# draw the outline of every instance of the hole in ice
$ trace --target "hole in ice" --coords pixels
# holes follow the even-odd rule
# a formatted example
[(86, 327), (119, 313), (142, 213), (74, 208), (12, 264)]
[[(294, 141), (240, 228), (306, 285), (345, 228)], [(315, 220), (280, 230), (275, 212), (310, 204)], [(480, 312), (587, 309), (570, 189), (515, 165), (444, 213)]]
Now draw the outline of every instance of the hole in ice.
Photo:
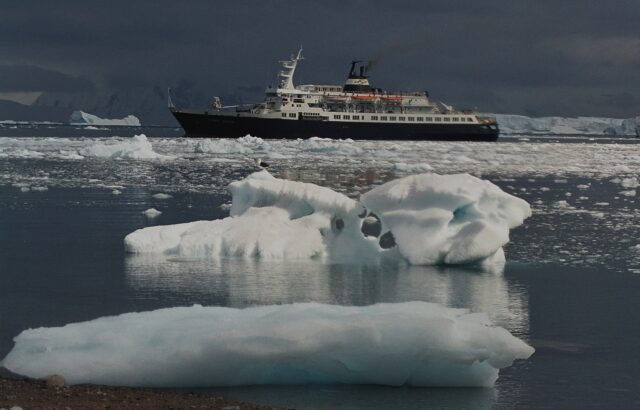
[(343, 229), (344, 227), (344, 223), (343, 219), (339, 218), (336, 218), (334, 221), (334, 225), (336, 229), (337, 230), (339, 231)]
[(361, 231), (365, 237), (370, 236), (378, 237), (381, 233), (382, 225), (379, 218), (376, 214), (371, 213), (362, 221)]
[(457, 208), (453, 211), (453, 217), (451, 221), (448, 223), (459, 223), (465, 220), (468, 214), (468, 209), (474, 204), (471, 203), (464, 205)]
[(380, 247), (384, 249), (388, 249), (393, 247), (396, 246), (396, 242), (394, 237), (390, 230), (386, 232), (380, 238), (379, 243)]
[(362, 213), (357, 216), (360, 218), (365, 218), (367, 215), (367, 210), (365, 209), (364, 208)]

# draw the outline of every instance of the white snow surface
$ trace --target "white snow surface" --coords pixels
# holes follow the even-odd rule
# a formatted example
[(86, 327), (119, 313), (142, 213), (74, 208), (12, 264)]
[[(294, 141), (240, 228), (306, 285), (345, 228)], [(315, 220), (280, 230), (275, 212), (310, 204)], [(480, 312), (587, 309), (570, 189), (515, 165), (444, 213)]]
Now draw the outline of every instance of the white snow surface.
[(132, 386), (172, 387), (237, 386), (243, 385), (328, 383), (427, 386), (492, 386), (498, 377), (498, 369), (510, 366), (515, 359), (527, 359), (535, 350), (502, 328), (491, 325), (486, 315), (424, 302), (409, 302), (355, 307), (307, 303), (255, 307), (243, 309), (195, 306), (170, 308), (138, 313), (131, 313), (53, 328), (26, 329), (14, 339), (15, 346), (1, 364), (15, 373), (36, 378), (59, 373), (71, 384), (83, 383)]
[[(124, 244), (130, 253), (158, 253), (188, 257), (220, 258), (230, 256), (250, 258), (281, 259), (320, 257), (365, 261), (380, 257), (402, 258), (412, 264), (474, 264), (488, 261), (504, 263), (503, 245), (507, 243), (509, 230), (521, 224), (531, 213), (528, 203), (504, 192), (491, 183), (466, 174), (452, 175), (423, 174), (402, 178), (380, 186), (363, 195), (360, 202), (329, 189), (312, 184), (275, 178), (266, 171), (260, 171), (229, 185), (233, 199), (229, 218), (144, 228), (127, 235)], [(363, 218), (372, 212), (379, 216), (382, 226), (381, 234), (391, 231), (397, 246), (383, 250), (377, 237), (365, 237), (361, 231)]]
[(500, 114), (490, 114), (497, 119), (501, 132), (507, 134), (571, 134), (582, 135), (586, 134), (591, 135), (635, 135), (635, 128), (640, 125), (640, 117), (625, 119), (620, 119), (597, 117), (540, 117), (534, 118), (520, 115)]
[(102, 158), (111, 159), (136, 159), (143, 160), (166, 159), (171, 159), (173, 156), (159, 154), (154, 151), (151, 143), (144, 134), (139, 134), (129, 139), (121, 140), (118, 142), (106, 144), (96, 144), (80, 150), (79, 153), (81, 156)]
[(121, 119), (104, 119), (94, 115), (81, 111), (73, 111), (68, 122), (73, 125), (104, 126), (141, 126), (140, 120), (133, 115), (129, 115)]

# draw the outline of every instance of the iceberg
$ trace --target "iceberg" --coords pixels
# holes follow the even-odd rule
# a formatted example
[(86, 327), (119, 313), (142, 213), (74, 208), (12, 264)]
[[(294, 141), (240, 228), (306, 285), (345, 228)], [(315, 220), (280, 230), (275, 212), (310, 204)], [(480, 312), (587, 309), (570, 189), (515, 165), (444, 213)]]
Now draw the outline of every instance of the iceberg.
[(509, 230), (522, 224), (532, 213), (527, 201), (505, 193), (498, 187), (490, 182), (466, 174), (446, 175), (430, 173), (411, 176), (389, 182), (366, 193), (361, 198), (361, 203), (383, 222), (383, 231), (388, 229), (393, 235), (399, 251), (412, 265), (467, 264), (493, 257), (504, 260), (502, 248), (509, 240)]
[(121, 119), (104, 119), (94, 115), (81, 111), (73, 111), (68, 122), (73, 125), (100, 126), (141, 126), (140, 120), (135, 115), (129, 115)]
[(500, 368), (510, 366), (514, 360), (529, 358), (535, 350), (502, 328), (491, 325), (486, 315), (424, 302), (409, 302), (355, 307), (308, 303), (255, 307), (243, 309), (198, 306), (179, 307), (101, 318), (86, 322), (68, 324), (62, 327), (29, 329), (15, 337), (15, 346), (0, 364), (16, 374), (37, 378), (59, 373), (71, 384), (86, 383), (125, 386), (166, 387), (194, 387), (275, 384), (370, 384), (396, 386), (492, 386), (498, 378)]
[[(365, 262), (377, 258), (391, 258), (414, 264), (466, 264), (505, 263), (502, 248), (508, 241), (510, 229), (515, 228), (532, 214), (527, 202), (504, 192), (492, 183), (466, 174), (451, 175), (419, 174), (389, 182), (366, 193), (357, 201), (330, 189), (312, 184), (275, 178), (265, 170), (228, 185), (232, 195), (230, 217), (212, 221), (198, 221), (180, 224), (143, 228), (127, 235), (124, 239), (126, 250), (131, 253), (152, 253), (188, 257), (217, 259), (232, 256), (236, 257), (273, 259), (324, 258)], [(372, 220), (377, 221), (377, 227), (372, 227)]]
[(540, 117), (534, 118), (520, 115), (498, 114), (490, 114), (497, 119), (501, 132), (505, 134), (543, 134), (596, 135), (635, 135), (635, 131), (636, 127), (640, 126), (640, 117), (625, 119), (619, 119), (596, 117)]

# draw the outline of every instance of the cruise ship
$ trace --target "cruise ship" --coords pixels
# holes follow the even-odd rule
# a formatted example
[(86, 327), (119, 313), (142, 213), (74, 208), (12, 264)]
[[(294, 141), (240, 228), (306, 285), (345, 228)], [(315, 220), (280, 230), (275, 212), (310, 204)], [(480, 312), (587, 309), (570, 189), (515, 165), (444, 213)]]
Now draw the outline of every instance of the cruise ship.
[(178, 108), (173, 104), (169, 90), (168, 104), (172, 113), (183, 128), (187, 137), (219, 137), (237, 138), (248, 134), (263, 138), (292, 139), (314, 137), (362, 140), (443, 140), (494, 141), (498, 138), (499, 130), (496, 120), (471, 111), (458, 111), (445, 103), (431, 101), (427, 92), (391, 92), (370, 86), (366, 61), (352, 61), (345, 85), (294, 85), (294, 74), (299, 63), (303, 58), (301, 49), (288, 60), (282, 61), (277, 86), (267, 86), (265, 101), (256, 104), (223, 106), (219, 97), (214, 97), (210, 108), (204, 109)]

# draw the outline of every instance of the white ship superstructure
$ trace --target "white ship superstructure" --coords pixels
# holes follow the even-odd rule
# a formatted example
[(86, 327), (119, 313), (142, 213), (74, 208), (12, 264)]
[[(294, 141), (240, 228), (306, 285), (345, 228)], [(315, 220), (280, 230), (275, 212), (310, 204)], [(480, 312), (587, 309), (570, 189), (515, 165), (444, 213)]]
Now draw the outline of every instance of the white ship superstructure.
[[(302, 48), (288, 60), (282, 61), (277, 86), (268, 86), (265, 91), (266, 97), (263, 102), (247, 106), (222, 107), (217, 96), (211, 110), (206, 111), (178, 110), (172, 107), (174, 113), (189, 135), (191, 129), (195, 135), (230, 136), (247, 131), (253, 135), (272, 137), (292, 138), (318, 135), (338, 138), (373, 139), (497, 139), (498, 131), (495, 119), (481, 117), (472, 112), (457, 111), (445, 104), (432, 102), (426, 92), (389, 92), (371, 87), (366, 70), (365, 62), (353, 60), (348, 77), (344, 85), (320, 85), (316, 84), (294, 85), (294, 75), (299, 62), (303, 59)], [(227, 121), (227, 126), (216, 127), (204, 131), (205, 124), (188, 115), (208, 116), (211, 123)], [(231, 117), (238, 118), (234, 123), (238, 129), (229, 126)], [(386, 135), (385, 132), (399, 133), (403, 135)]]

